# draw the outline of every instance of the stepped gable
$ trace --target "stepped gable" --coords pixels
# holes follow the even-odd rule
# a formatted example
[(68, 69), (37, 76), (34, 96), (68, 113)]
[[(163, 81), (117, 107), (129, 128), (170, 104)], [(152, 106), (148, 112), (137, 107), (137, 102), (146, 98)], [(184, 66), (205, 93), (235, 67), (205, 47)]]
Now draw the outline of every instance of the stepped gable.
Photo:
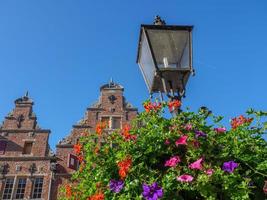
[(97, 101), (87, 108), (84, 117), (77, 123), (73, 126), (71, 131), (69, 135), (61, 140), (56, 147), (56, 155), (58, 159), (57, 166), (56, 184), (52, 196), (60, 196), (59, 190), (60, 186), (68, 183), (72, 173), (79, 169), (79, 163), (78, 159), (73, 151), (73, 146), (78, 143), (80, 137), (85, 133), (90, 133), (94, 132), (96, 127), (97, 123), (102, 122), (106, 122), (108, 125), (105, 131), (106, 134), (110, 134), (116, 129), (121, 129), (125, 124), (129, 124), (136, 116), (138, 112), (136, 108), (126, 101), (123, 93), (125, 89), (121, 85), (113, 82), (111, 79), (110, 82), (100, 87), (100, 95)]
[(32, 131), (43, 132), (50, 132), (50, 130), (41, 129), (38, 125), (37, 122), (37, 118), (32, 108), (34, 104), (33, 100), (28, 96), (28, 91), (24, 96), (15, 100), (15, 107), (5, 118), (0, 128), (0, 132), (20, 132), (32, 130)]
[(127, 102), (123, 94), (125, 88), (119, 84), (113, 82), (112, 78), (109, 83), (105, 84), (100, 87), (100, 95), (99, 99), (88, 107), (85, 114), (83, 118), (76, 123), (72, 128), (73, 128), (70, 134), (65, 138), (60, 141), (57, 146), (71, 146), (77, 142), (81, 136), (85, 133), (94, 131), (97, 123), (101, 121), (108, 121), (110, 131), (111, 130), (120, 128), (125, 124), (130, 122), (137, 114), (137, 108), (133, 107), (133, 105)]
[[(50, 130), (46, 129), (41, 129), (38, 125), (36, 116), (33, 111), (33, 107), (34, 103), (27, 93), (24, 96), (15, 100), (15, 107), (5, 118), (0, 128), (0, 167), (3, 178), (0, 182), (0, 188), (3, 188), (0, 192), (0, 197), (10, 197), (9, 199), (20, 197), (20, 199), (32, 199), (32, 197), (37, 197), (41, 199), (49, 199), (52, 183), (52, 179), (54, 171), (51, 168), (51, 164), (57, 162), (49, 146), (48, 142)], [(19, 183), (23, 183), (21, 190), (17, 189)], [(36, 184), (38, 180), (38, 191)]]

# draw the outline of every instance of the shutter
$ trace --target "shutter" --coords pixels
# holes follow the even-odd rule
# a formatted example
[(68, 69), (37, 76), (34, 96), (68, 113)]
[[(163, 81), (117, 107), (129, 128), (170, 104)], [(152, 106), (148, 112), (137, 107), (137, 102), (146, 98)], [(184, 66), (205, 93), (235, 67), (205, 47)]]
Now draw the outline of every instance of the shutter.
[(72, 154), (69, 154), (68, 159), (68, 168), (75, 170), (79, 169), (78, 168), (78, 163), (79, 165), (78, 161), (79, 163), (77, 156)]
[(0, 155), (6, 154), (5, 153), (6, 148), (7, 144), (7, 141), (5, 140), (0, 140)]

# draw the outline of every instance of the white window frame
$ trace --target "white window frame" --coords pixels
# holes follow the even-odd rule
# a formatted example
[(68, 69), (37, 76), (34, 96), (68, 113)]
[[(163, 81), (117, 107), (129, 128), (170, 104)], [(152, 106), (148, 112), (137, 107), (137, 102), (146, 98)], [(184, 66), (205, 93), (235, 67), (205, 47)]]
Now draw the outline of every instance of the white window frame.
[[(27, 178), (25, 177), (17, 177), (17, 181), (16, 182), (15, 187), (13, 187), (13, 194), (14, 192), (12, 200), (13, 199), (17, 199), (15, 200), (24, 199), (25, 197), (25, 195), (27, 183)], [(25, 185), (23, 189), (20, 188), (20, 192), (19, 194), (23, 194), (23, 198), (16, 198), (17, 193), (19, 189), (19, 187), (18, 189), (20, 179), (24, 179), (25, 181)], [(24, 192), (22, 193), (21, 193), (21, 189), (22, 191), (24, 188)]]
[[(40, 176), (36, 177), (35, 176), (34, 181), (32, 185), (31, 199), (42, 199), (43, 190), (44, 184), (44, 177), (38, 177)], [(41, 193), (41, 197), (34, 198), (34, 191), (35, 187), (36, 179), (42, 179), (42, 185), (41, 189), (42, 189)], [(39, 195), (39, 192), (38, 193)]]
[[(3, 200), (7, 200), (12, 199), (14, 198), (12, 197), (15, 186), (15, 181), (17, 180), (13, 177), (8, 177), (5, 179), (3, 191), (1, 196)], [(12, 179), (13, 181), (12, 185), (13, 183), (12, 188), (10, 188), (9, 187), (9, 191), (11, 189), (10, 197), (10, 198), (7, 199), (7, 198), (4, 199), (5, 192), (7, 181), (8, 179)]]
[(100, 118), (101, 123), (102, 121), (102, 119), (105, 118), (109, 118), (108, 123), (108, 128), (106, 129), (110, 130), (114, 130), (119, 128), (114, 128), (114, 124), (113, 126), (114, 122), (113, 119), (116, 118), (120, 118), (120, 125), (119, 129), (123, 128), (122, 127), (122, 116), (120, 115), (102, 115)]

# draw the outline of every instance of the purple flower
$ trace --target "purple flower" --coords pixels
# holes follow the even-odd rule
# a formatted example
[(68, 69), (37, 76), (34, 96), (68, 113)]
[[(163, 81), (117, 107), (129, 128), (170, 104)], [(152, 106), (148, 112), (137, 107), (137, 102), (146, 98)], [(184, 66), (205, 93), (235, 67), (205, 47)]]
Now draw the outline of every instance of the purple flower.
[(163, 190), (162, 188), (158, 186), (157, 182), (153, 182), (155, 183), (152, 183), (152, 185), (143, 184), (143, 194), (142, 192), (143, 197), (147, 200), (157, 200), (163, 196)]
[(234, 169), (238, 167), (239, 164), (233, 161), (227, 161), (229, 162), (224, 162), (222, 168), (225, 172), (233, 173)]
[(195, 131), (195, 136), (196, 138), (203, 137), (207, 137), (207, 134), (201, 131)]
[(118, 180), (111, 179), (109, 185), (111, 191), (117, 193), (119, 193), (122, 189), (124, 186), (124, 182), (122, 180), (116, 181)]

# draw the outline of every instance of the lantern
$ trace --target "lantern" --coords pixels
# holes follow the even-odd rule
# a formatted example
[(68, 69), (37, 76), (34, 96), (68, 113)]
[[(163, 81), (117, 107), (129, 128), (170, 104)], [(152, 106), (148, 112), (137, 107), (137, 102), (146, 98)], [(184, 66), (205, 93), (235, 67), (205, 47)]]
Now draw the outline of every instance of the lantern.
[(174, 96), (174, 93), (177, 92), (178, 96), (184, 95), (185, 87), (190, 75), (193, 71), (192, 62), (192, 32), (193, 26), (174, 26), (166, 25), (164, 21), (158, 16), (154, 20), (154, 25), (141, 25), (138, 50), (137, 61), (149, 91), (151, 94), (157, 92), (163, 93)]

